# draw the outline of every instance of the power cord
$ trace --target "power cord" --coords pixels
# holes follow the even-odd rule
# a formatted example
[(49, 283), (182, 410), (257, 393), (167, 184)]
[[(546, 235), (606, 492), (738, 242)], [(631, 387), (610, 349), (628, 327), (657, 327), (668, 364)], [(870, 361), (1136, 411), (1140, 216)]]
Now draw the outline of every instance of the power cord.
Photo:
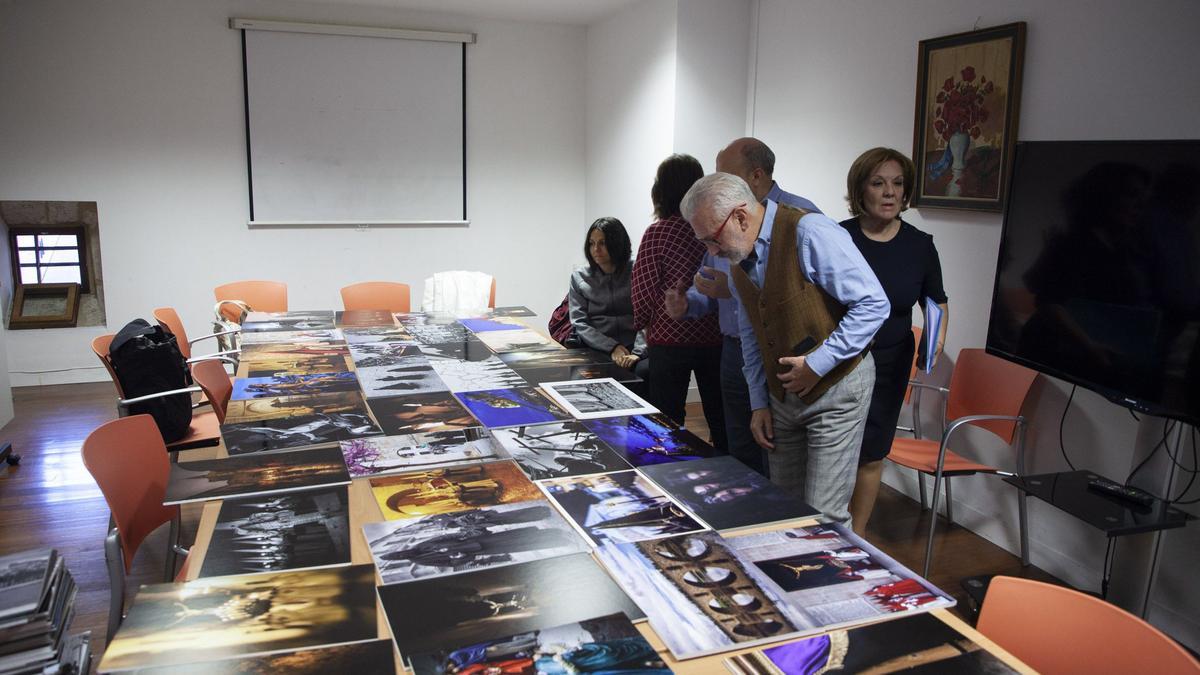
[(1065, 419), (1072, 402), (1077, 389), (1077, 385), (1073, 385), (1067, 402), (1061, 415), (1059, 429), (1059, 438), (1060, 450), (1065, 461), (1072, 471), (1076, 471), (1075, 467), (1069, 458), (1065, 449), (1064, 436), (1064, 431)]
[(1169, 420), (1164, 424), (1162, 437), (1158, 442), (1141, 462), (1133, 469), (1124, 482), (1128, 486), (1134, 477), (1149, 461), (1156, 453), (1160, 447), (1165, 447), (1168, 442), (1168, 437), (1176, 422)]
[[(1193, 425), (1190, 435), (1192, 443), (1192, 451), (1193, 467), (1189, 469), (1177, 463), (1182, 470), (1191, 472), (1191, 476), (1187, 484), (1175, 499), (1170, 500), (1171, 504), (1189, 505), (1200, 502), (1200, 497), (1189, 500), (1183, 500), (1195, 483), (1198, 473), (1200, 473), (1200, 451), (1197, 446), (1197, 430)], [(1179, 452), (1178, 443), (1175, 451)]]

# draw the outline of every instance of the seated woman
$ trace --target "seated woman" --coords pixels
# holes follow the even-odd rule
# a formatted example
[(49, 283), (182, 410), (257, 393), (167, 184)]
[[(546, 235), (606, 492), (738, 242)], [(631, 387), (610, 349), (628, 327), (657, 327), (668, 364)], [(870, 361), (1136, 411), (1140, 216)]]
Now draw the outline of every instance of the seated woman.
[(634, 372), (640, 379), (646, 379), (649, 367), (642, 335), (634, 329), (633, 309), (630, 291), (631, 263), (631, 244), (623, 224), (616, 218), (604, 217), (598, 219), (589, 227), (585, 241), (584, 253), (589, 265), (572, 273), (568, 295), (570, 321), (579, 339), (588, 347), (608, 355), (618, 366)]

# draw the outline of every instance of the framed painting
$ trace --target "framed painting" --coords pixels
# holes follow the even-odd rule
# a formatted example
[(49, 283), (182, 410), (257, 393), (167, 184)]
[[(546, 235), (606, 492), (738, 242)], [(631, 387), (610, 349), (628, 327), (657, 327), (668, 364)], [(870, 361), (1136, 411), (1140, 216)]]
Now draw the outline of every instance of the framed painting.
[(920, 41), (919, 50), (913, 158), (918, 167), (911, 202), (915, 206), (1003, 212), (1007, 195), (1018, 123), (1026, 24), (1021, 22)]

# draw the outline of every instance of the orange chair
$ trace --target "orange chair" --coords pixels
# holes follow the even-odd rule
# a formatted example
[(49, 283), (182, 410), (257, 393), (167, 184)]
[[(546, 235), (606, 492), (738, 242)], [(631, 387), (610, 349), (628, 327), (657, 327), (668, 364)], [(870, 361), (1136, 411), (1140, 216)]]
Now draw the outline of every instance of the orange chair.
[[(913, 438), (895, 438), (888, 457), (890, 461), (917, 471), (924, 506), (924, 473), (934, 477), (929, 536), (923, 574), (928, 577), (931, 564), (940, 488), (944, 481), (946, 491), (947, 521), (952, 523), (950, 477), (983, 473), (1012, 476), (1024, 474), (1024, 438), (1026, 423), (1020, 412), (1037, 373), (1021, 366), (989, 355), (982, 349), (964, 349), (960, 351), (948, 389), (916, 382), (912, 386), (921, 389), (932, 389), (942, 393), (944, 405), (942, 412), (943, 432), (940, 442), (919, 437)], [(968, 423), (992, 432), (1010, 445), (1016, 440), (1016, 473), (971, 461), (948, 449), (953, 435)], [(1024, 493), (1018, 492), (1018, 500), (1022, 562), (1029, 565), (1026, 500)]]
[(206, 335), (193, 340), (189, 340), (181, 320), (175, 310), (170, 307), (161, 307), (153, 310), (152, 314), (157, 323), (177, 338), (177, 343), (181, 353), (189, 363), (205, 359), (218, 359), (232, 364), (236, 367), (236, 362), (232, 357), (240, 353), (240, 350), (223, 351), (193, 358), (192, 353), (192, 345), (208, 339), (213, 339), (240, 331), (232, 330)]
[(191, 372), (193, 379), (203, 392), (206, 398), (210, 403), (219, 423), (223, 423), (225, 418), (227, 406), (232, 392), (232, 382), (224, 367), (220, 361), (210, 359), (196, 362), (191, 365)]
[[(345, 311), (360, 310), (385, 310), (395, 313), (406, 313), (410, 311), (410, 285), (394, 282), (374, 281), (353, 284), (343, 287), (340, 291)], [(493, 287), (492, 298), (494, 303), (494, 285)]]
[[(273, 312), (284, 312), (288, 310), (287, 287), (283, 282), (254, 280), (234, 282), (218, 286), (214, 290), (215, 299), (219, 302), (238, 301), (245, 303), (254, 311)], [(240, 309), (221, 305), (221, 312), (231, 321), (238, 321)]]
[[(199, 411), (194, 409), (192, 420), (188, 434), (182, 438), (166, 445), (166, 449), (172, 452), (189, 449), (219, 445), (221, 439), (219, 431), (220, 423), (214, 411)], [(96, 337), (92, 342), (92, 349), (109, 374), (118, 394), (117, 408), (119, 416), (124, 417), (128, 415), (130, 406), (147, 400), (182, 393), (195, 393), (203, 391), (197, 386), (151, 394), (131, 399), (126, 399), (119, 380), (113, 368), (109, 354), (109, 347), (114, 337), (113, 333)]]
[(163, 500), (170, 470), (166, 449), (152, 417), (148, 415), (134, 415), (105, 423), (93, 431), (82, 444), (81, 453), (84, 464), (103, 494), (111, 513), (110, 526), (105, 543), (105, 554), (110, 584), (110, 606), (107, 635), (110, 642), (123, 617), (126, 586), (125, 577), (131, 571), (134, 555), (148, 535), (167, 522), (171, 523), (165, 580), (182, 579), (186, 574), (188, 563), (187, 559), (176, 577), (175, 568), (178, 553), (187, 555), (188, 551), (178, 547), (180, 510), (178, 506), (164, 507)]
[(1050, 675), (1070, 673), (1154, 673), (1158, 675), (1200, 673), (1200, 663), (1172, 639), (1150, 624), (1122, 609), (1092, 596), (1068, 588), (1020, 578), (997, 576), (992, 579), (983, 603), (977, 625), (979, 631), (1036, 671)]

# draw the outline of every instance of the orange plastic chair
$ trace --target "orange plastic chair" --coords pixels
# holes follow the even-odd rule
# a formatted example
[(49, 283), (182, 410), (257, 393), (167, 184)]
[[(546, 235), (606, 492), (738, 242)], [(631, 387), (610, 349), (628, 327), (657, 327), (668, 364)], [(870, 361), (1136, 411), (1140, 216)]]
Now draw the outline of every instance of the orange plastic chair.
[[(126, 398), (109, 356), (109, 347), (114, 337), (113, 333), (96, 337), (91, 343), (94, 353), (104, 366), (110, 376), (118, 394), (117, 406), (119, 417), (128, 417), (130, 406), (151, 399), (182, 393), (195, 393), (203, 391), (197, 386), (156, 393), (130, 399)], [(182, 438), (166, 445), (166, 449), (172, 452), (189, 449), (219, 445), (221, 439), (219, 428), (220, 423), (215, 413), (210, 410), (194, 410), (188, 434)]]
[(110, 509), (110, 528), (105, 541), (105, 554), (110, 584), (110, 608), (107, 634), (110, 642), (123, 617), (126, 586), (125, 577), (131, 571), (134, 555), (148, 535), (165, 523), (171, 523), (165, 580), (180, 579), (187, 575), (187, 559), (177, 576), (174, 570), (178, 554), (187, 555), (188, 551), (178, 547), (180, 507), (162, 505), (170, 469), (166, 449), (152, 417), (148, 415), (134, 415), (105, 423), (93, 431), (82, 444), (81, 452), (84, 465), (98, 485)]
[(219, 359), (230, 363), (236, 366), (236, 361), (230, 357), (240, 353), (240, 350), (223, 351), (192, 358), (192, 345), (205, 340), (218, 338), (223, 335), (239, 332), (235, 330), (209, 334), (193, 340), (189, 340), (181, 320), (176, 311), (170, 307), (161, 307), (153, 310), (152, 314), (157, 323), (177, 338), (177, 343), (181, 353), (189, 362), (205, 359)]
[[(253, 311), (272, 312), (288, 312), (287, 289), (286, 283), (273, 281), (252, 280), (227, 283), (214, 288), (214, 295), (217, 302), (240, 301), (247, 304)], [(230, 320), (238, 322), (241, 308), (222, 305), (220, 312)]]
[(1115, 673), (1200, 674), (1200, 663), (1175, 641), (1147, 622), (1120, 608), (1094, 597), (1068, 588), (1020, 578), (997, 576), (992, 579), (983, 603), (977, 625), (979, 631), (1036, 671), (1050, 675), (1070, 673)]
[[(353, 284), (343, 287), (340, 291), (345, 311), (362, 310), (385, 310), (395, 313), (406, 313), (410, 311), (410, 287), (406, 284), (382, 281), (373, 281)], [(494, 303), (494, 285), (492, 298)]]
[(205, 396), (210, 403), (219, 423), (223, 423), (225, 418), (227, 406), (232, 392), (232, 382), (222, 363), (216, 360), (201, 360), (191, 365), (191, 372), (193, 379), (203, 392)]
[[(980, 473), (1011, 476), (1024, 474), (1024, 439), (1026, 420), (1019, 413), (1038, 373), (987, 354), (983, 349), (961, 349), (948, 389), (918, 382), (911, 383), (914, 388), (936, 390), (943, 394), (943, 432), (940, 442), (919, 437), (894, 439), (888, 459), (897, 464), (917, 471), (924, 506), (924, 474), (934, 475), (929, 536), (923, 575), (928, 578), (932, 557), (940, 488), (944, 482), (946, 491), (947, 522), (952, 523), (950, 477)], [(991, 432), (1011, 445), (1016, 440), (1016, 472), (1005, 471), (991, 466), (974, 462), (950, 450), (949, 443), (956, 431), (969, 423)], [(1018, 491), (1018, 500), (1022, 564), (1029, 565), (1028, 550), (1027, 506), (1024, 493)]]
[(494, 309), (496, 305), (496, 279), (493, 277), (490, 288), (489, 303), (488, 307)]

